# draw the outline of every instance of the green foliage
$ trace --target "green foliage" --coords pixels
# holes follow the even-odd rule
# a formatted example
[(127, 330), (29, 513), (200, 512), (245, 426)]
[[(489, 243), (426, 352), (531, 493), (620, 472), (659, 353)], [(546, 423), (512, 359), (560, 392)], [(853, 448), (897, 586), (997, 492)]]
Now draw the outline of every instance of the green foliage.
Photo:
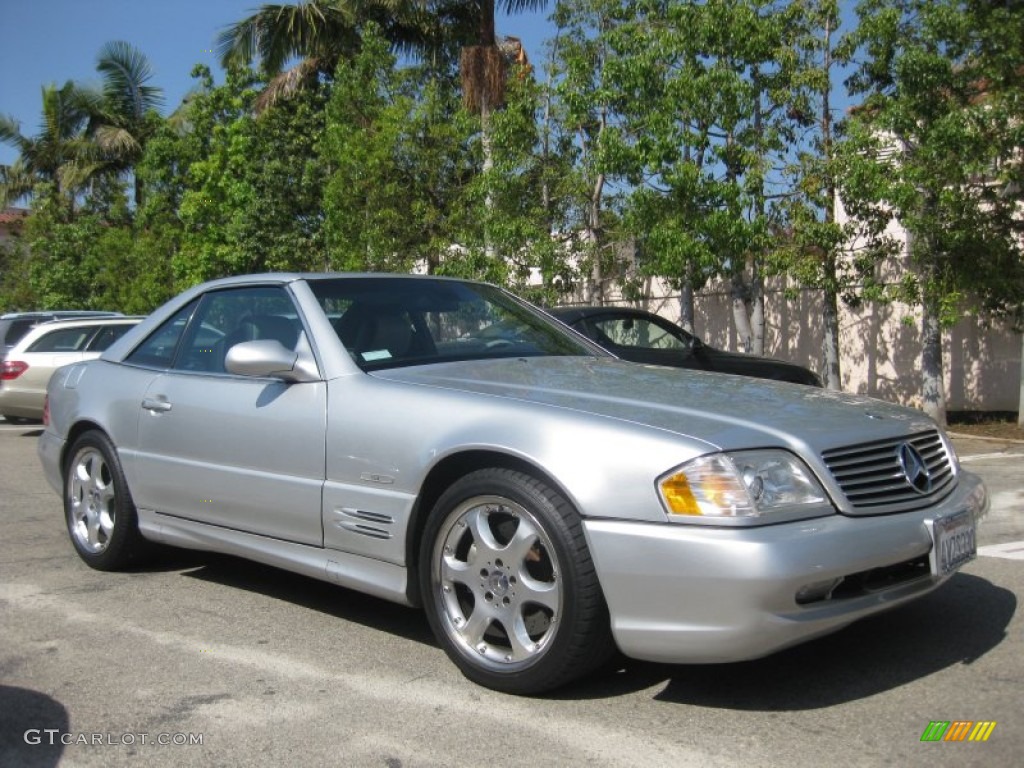
[(145, 210), (144, 222), (164, 223), (173, 211), (181, 221), (180, 246), (175, 249), (172, 264), (176, 285), (183, 286), (220, 276), (248, 272), (315, 269), (323, 266), (321, 189), (324, 177), (316, 156), (323, 131), (323, 94), (306, 92), (257, 116), (252, 113), (255, 81), (250, 73), (231, 72), (224, 86), (213, 87), (205, 70), (195, 73), (204, 81), (199, 91), (193, 94), (179, 119), (184, 128), (176, 130), (170, 126), (156, 139), (144, 169), (155, 199)]
[[(728, 277), (738, 295), (750, 302), (760, 301), (760, 281), (779, 243), (783, 211), (776, 203), (785, 160), (794, 149), (807, 99), (798, 76), (801, 72), (795, 47), (801, 30), (798, 4), (761, 0), (697, 1), (639, 0), (618, 4), (579, 0), (561, 7), (568, 21), (580, 29), (588, 23), (593, 34), (573, 37), (575, 48), (565, 68), (574, 83), (586, 83), (592, 100), (571, 99), (573, 114), (599, 115), (602, 128), (594, 157), (595, 169), (625, 192), (624, 221), (642, 250), (641, 273), (698, 288), (712, 276)], [(601, 68), (599, 81), (586, 79), (587, 61)]]
[[(406, 271), (417, 269), (441, 274), (473, 277), (503, 284), (523, 285), (539, 260), (550, 264), (552, 250), (540, 188), (546, 165), (537, 153), (537, 90), (531, 79), (513, 75), (508, 85), (505, 109), (489, 113), (485, 130), (480, 117), (466, 112), (450, 80), (425, 76), (419, 69), (398, 67), (385, 39), (367, 29), (359, 56), (340, 64), (334, 78), (323, 159), (330, 172), (324, 204), (330, 267), (336, 269), (363, 271)], [(489, 165), (485, 160), (487, 141), (495, 148)]]
[(448, 246), (452, 245), (450, 215), (471, 171), (465, 147), (469, 134), (467, 119), (458, 106), (457, 94), (438, 81), (422, 82), (415, 70), (398, 68), (385, 40), (371, 32), (365, 40), (362, 52), (352, 60), (339, 64), (327, 113), (328, 128), (323, 151), (324, 164), (330, 169), (324, 199), (329, 264), (332, 269), (359, 271), (409, 271), (415, 267), (435, 271)]
[(0, 243), (0, 306), (5, 311), (25, 311), (34, 309), (38, 304), (30, 279), (32, 259), (29, 250), (20, 236)]
[[(477, 116), (465, 116), (471, 126), (480, 128), (468, 145), (472, 167), (479, 169), (464, 186), (452, 217), (454, 240), (460, 247), (445, 257), (438, 271), (486, 280), (524, 290), (534, 268), (548, 269), (547, 284), (555, 271), (556, 247), (550, 233), (550, 209), (545, 208), (542, 187), (550, 172), (550, 160), (538, 152), (539, 133), (537, 117), (539, 90), (530, 78), (519, 76), (513, 70), (506, 86), (505, 108), (489, 113), (486, 125), (481, 124)], [(490, 144), (490, 163), (486, 160)]]
[(884, 245), (884, 227), (893, 217), (909, 232), (912, 279), (892, 287), (889, 294), (911, 304), (927, 306), (947, 326), (961, 318), (965, 302), (988, 311), (1015, 311), (1024, 301), (1024, 262), (1019, 215), (1021, 201), (1019, 157), (1024, 119), (1024, 91), (1020, 79), (1024, 17), (1007, 7), (955, 0), (865, 0), (858, 9), (862, 16), (857, 38), (869, 55), (850, 83), (866, 100), (852, 116), (843, 153), (844, 201), (858, 219), (872, 223), (871, 244)]

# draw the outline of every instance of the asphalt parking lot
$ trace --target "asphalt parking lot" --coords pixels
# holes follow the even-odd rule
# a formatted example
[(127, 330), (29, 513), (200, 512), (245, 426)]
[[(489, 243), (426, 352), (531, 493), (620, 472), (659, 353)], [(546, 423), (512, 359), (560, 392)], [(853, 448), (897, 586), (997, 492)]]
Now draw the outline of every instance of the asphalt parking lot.
[[(130, 573), (105, 574), (90, 570), (75, 556), (66, 538), (59, 500), (42, 477), (35, 454), (35, 430), (0, 424), (0, 606), (0, 766), (152, 766), (321, 765), (366, 766), (687, 766), (1018, 766), (1024, 745), (1024, 626), (1018, 606), (1024, 586), (1024, 445), (956, 438), (963, 465), (985, 477), (994, 508), (979, 531), (979, 556), (939, 591), (909, 606), (851, 626), (842, 632), (759, 661), (719, 666), (673, 666), (621, 662), (549, 697), (526, 699), (496, 694), (465, 681), (434, 643), (423, 614), (337, 587), (217, 555), (168, 550), (156, 563)], [(995, 722), (986, 742), (922, 742), (922, 736), (932, 721)]]

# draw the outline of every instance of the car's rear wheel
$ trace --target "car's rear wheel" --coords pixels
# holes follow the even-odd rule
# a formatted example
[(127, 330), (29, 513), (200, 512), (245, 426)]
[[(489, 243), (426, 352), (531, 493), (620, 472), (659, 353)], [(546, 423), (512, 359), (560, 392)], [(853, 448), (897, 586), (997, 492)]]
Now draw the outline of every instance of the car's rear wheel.
[(137, 528), (137, 514), (114, 446), (106, 435), (98, 431), (87, 431), (75, 440), (68, 454), (69, 458), (66, 466), (64, 502), (66, 521), (71, 540), (80, 557), (90, 566), (99, 570), (118, 570), (141, 558), (149, 548)]
[(488, 469), (471, 473), (453, 484), (439, 499), (430, 516), (421, 545), (420, 562), (423, 599), (432, 629), (445, 651), (467, 677), (484, 686), (511, 693), (530, 694), (554, 688), (588, 672), (609, 657), (614, 650), (606, 608), (579, 517), (572, 505), (548, 485), (520, 472), (502, 469)]

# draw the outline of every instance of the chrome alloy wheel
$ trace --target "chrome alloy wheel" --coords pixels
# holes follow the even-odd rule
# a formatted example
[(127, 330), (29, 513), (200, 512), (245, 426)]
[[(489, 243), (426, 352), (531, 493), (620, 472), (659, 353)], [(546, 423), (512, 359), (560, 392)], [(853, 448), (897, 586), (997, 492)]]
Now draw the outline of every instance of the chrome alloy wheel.
[(89, 554), (99, 554), (105, 551), (109, 544), (114, 530), (116, 496), (113, 478), (102, 453), (94, 447), (85, 447), (74, 456), (68, 478), (68, 526), (78, 545)]
[(447, 516), (437, 536), (432, 563), (432, 588), (439, 591), (442, 626), (457, 648), (475, 664), (502, 671), (510, 671), (531, 665), (544, 655), (555, 635), (564, 597), (556, 553), (547, 534), (536, 518), (519, 504), (498, 496), (480, 496), (465, 500)]

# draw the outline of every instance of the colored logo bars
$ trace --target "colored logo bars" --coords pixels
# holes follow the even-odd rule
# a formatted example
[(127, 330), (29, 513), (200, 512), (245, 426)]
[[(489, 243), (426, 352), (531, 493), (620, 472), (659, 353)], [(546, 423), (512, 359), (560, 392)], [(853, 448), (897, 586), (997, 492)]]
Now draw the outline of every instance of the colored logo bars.
[(931, 721), (926, 728), (920, 739), (923, 742), (947, 741), (952, 742), (973, 741), (980, 742), (987, 741), (991, 735), (997, 723), (993, 721)]

